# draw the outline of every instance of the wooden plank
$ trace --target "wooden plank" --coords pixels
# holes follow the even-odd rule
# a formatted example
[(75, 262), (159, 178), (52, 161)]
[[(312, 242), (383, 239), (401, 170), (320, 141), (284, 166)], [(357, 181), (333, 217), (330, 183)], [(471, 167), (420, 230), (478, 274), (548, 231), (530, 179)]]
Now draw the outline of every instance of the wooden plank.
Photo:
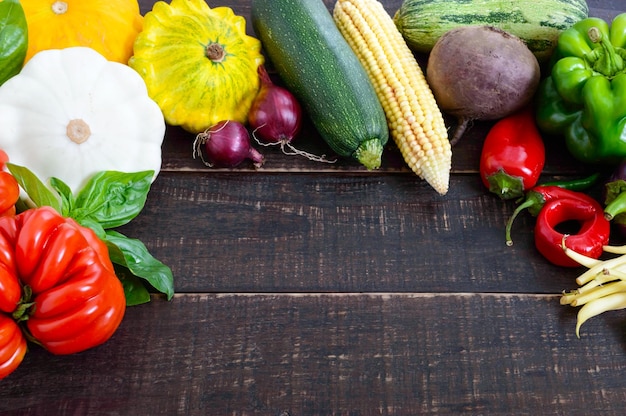
[(513, 228), (514, 246), (505, 246), (504, 227), (515, 206), (513, 201), (505, 202), (486, 192), (476, 176), (454, 175), (449, 195), (442, 197), (412, 174), (346, 175), (230, 173), (167, 173), (156, 180), (142, 214), (121, 230), (124, 234), (144, 241), (154, 255), (173, 268), (177, 292), (268, 292), (285, 291), (312, 292), (410, 291), (559, 293), (570, 286), (580, 270), (552, 266), (534, 248), (532, 235), (535, 219), (528, 214), (520, 215)]
[(22, 366), (4, 381), (0, 390), (0, 413), (15, 415), (138, 414), (161, 415), (370, 415), (464, 414), (517, 415), (559, 414), (586, 415), (592, 409), (600, 415), (622, 415), (626, 398), (623, 313), (607, 313), (584, 325), (581, 340), (574, 335), (575, 309), (559, 305), (555, 296), (480, 294), (373, 294), (369, 295), (287, 294), (223, 295), (198, 294), (178, 296), (171, 302), (155, 299), (151, 304), (130, 308), (118, 332), (104, 346), (79, 354), (59, 358), (33, 346)]

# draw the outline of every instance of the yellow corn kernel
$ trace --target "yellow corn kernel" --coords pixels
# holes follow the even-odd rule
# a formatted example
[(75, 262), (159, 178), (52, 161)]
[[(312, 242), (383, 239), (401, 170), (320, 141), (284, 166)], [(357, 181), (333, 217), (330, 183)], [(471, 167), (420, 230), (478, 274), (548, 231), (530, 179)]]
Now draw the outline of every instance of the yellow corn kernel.
[(417, 61), (390, 16), (378, 0), (338, 0), (335, 5), (333, 15), (336, 25), (363, 65), (373, 85), (385, 111), (392, 138), (400, 150), (405, 161), (413, 172), (430, 184), (439, 194), (444, 195), (448, 192), (452, 153), (443, 116), (425, 77)]

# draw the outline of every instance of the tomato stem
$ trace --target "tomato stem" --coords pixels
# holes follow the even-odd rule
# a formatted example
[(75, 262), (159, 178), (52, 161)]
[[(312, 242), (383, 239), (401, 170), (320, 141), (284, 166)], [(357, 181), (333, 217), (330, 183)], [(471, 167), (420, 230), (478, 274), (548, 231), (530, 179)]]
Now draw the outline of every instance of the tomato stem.
[(13, 319), (17, 322), (22, 322), (28, 320), (31, 313), (33, 313), (35, 308), (35, 302), (32, 301), (32, 289), (26, 284), (23, 288), (23, 293), (21, 298), (16, 309), (12, 314)]

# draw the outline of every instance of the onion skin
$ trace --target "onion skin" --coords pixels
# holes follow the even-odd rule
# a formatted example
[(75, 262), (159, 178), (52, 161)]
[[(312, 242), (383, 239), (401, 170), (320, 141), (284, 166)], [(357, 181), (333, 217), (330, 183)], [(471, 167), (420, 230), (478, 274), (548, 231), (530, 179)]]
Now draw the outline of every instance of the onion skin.
[(197, 153), (206, 165), (212, 167), (218, 167), (233, 168), (239, 165), (245, 160), (250, 159), (258, 169), (264, 162), (264, 156), (253, 147), (252, 147), (249, 133), (245, 126), (241, 123), (231, 120), (225, 120), (219, 122), (197, 135), (194, 145), (194, 158)]
[(272, 144), (283, 143), (281, 144), (290, 143), (300, 131), (302, 112), (301, 106), (293, 94), (287, 89), (277, 85), (272, 82), (263, 66), (259, 66), (259, 75), (261, 82), (261, 86), (249, 112), (248, 117), (248, 123), (253, 132), (255, 138), (262, 142)]
[(328, 160), (324, 155), (318, 156), (296, 148), (291, 143), (300, 131), (302, 116), (302, 108), (296, 97), (287, 89), (273, 83), (264, 66), (259, 66), (258, 71), (261, 86), (248, 114), (248, 124), (252, 131), (252, 135), (258, 144), (265, 146), (279, 145), (283, 153), (289, 155), (300, 155), (310, 160), (333, 164), (336, 160)]

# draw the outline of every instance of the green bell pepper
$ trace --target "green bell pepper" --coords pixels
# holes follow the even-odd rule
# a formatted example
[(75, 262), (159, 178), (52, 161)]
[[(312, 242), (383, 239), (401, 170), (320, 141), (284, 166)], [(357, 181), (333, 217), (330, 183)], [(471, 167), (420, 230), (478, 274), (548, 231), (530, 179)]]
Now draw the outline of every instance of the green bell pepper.
[(561, 33), (553, 58), (550, 75), (542, 81), (537, 92), (537, 124), (542, 132), (555, 136), (564, 137), (568, 151), (579, 161), (590, 164), (603, 163), (617, 163), (626, 157), (626, 12), (614, 17), (610, 27), (603, 19), (591, 17), (580, 21)]
[(0, 0), (0, 85), (21, 71), (27, 51), (28, 43), (28, 38), (27, 23), (23, 8), (19, 0)]

